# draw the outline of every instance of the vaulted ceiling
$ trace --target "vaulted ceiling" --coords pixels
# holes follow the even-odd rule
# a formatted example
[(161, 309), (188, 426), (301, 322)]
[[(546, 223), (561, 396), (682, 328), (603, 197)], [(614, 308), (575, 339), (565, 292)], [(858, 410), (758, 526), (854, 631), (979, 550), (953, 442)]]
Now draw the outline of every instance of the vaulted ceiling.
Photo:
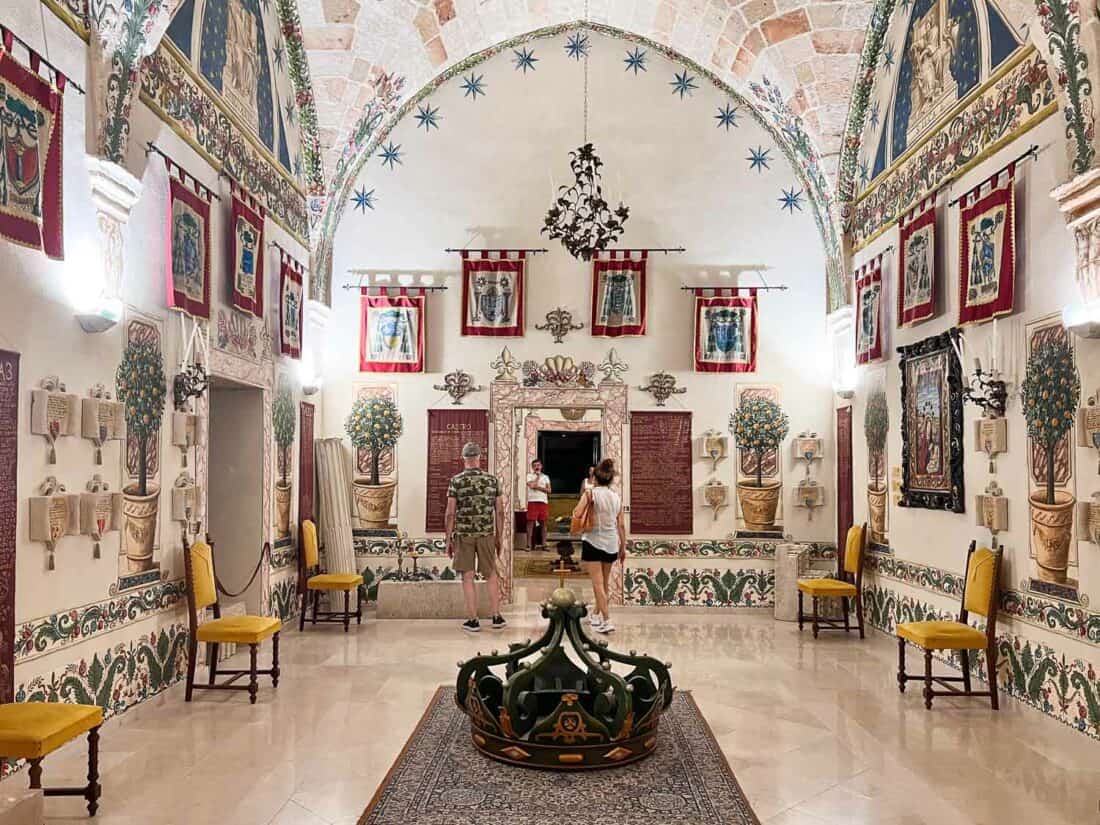
[[(792, 112), (802, 117), (806, 132), (817, 145), (825, 172), (833, 179), (851, 91), (873, 5), (869, 0), (849, 2), (805, 2), (801, 0), (588, 0), (587, 19), (647, 37), (706, 67), (736, 90), (767, 76), (781, 91)], [(586, 19), (583, 0), (298, 0), (303, 36), (314, 87), (320, 142), (330, 176), (371, 99), (403, 77), (403, 95), (412, 94), (445, 69), (490, 46), (536, 29)]]

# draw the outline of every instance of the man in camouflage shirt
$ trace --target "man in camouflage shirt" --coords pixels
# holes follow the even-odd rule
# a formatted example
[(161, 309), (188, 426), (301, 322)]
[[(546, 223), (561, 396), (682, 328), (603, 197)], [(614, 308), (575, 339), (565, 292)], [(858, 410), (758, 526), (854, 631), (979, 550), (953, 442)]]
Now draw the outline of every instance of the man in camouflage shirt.
[(498, 478), (480, 469), (481, 447), (473, 442), (468, 442), (462, 447), (463, 470), (450, 479), (445, 523), (448, 556), (453, 559), (454, 570), (461, 574), (467, 617), (462, 629), (468, 632), (480, 631), (475, 582), (475, 567), (487, 580), (493, 629), (502, 629), (507, 623), (499, 612), (499, 582), (497, 566), (505, 520)]

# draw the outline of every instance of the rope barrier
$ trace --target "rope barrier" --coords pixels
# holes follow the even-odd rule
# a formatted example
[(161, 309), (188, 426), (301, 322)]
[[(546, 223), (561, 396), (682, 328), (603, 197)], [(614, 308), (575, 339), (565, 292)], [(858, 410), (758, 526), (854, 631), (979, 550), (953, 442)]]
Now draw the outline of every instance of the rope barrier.
[(264, 558), (267, 557), (270, 562), (271, 546), (269, 542), (265, 542), (263, 546), (256, 566), (246, 585), (239, 591), (235, 593), (231, 592), (224, 586), (219, 577), (215, 574), (215, 579), (218, 590), (228, 598), (234, 598), (238, 597), (248, 590), (254, 582), (261, 568)]

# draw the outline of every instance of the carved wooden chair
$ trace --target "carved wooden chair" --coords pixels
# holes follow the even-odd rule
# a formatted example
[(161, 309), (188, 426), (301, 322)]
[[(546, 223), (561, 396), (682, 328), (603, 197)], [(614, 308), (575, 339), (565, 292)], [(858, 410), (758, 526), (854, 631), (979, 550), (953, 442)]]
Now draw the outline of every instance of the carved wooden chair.
[[(320, 573), (319, 547), (316, 526), (311, 520), (303, 520), (300, 529), (301, 536), (299, 558), (299, 586), (302, 596), (298, 630), (304, 631), (310, 592), (313, 598), (311, 623), (343, 623), (345, 633), (349, 630), (351, 618), (355, 618), (357, 624), (361, 624), (362, 615), (361, 592), (363, 578), (361, 574)], [(320, 611), (320, 597), (323, 592), (337, 593), (343, 591), (343, 610)], [(353, 590), (356, 595), (356, 604), (354, 612), (350, 606), (350, 595)]]
[[(994, 710), (999, 708), (996, 680), (996, 619), (1000, 596), (1000, 571), (1003, 555), (1003, 546), (993, 550), (984, 547), (977, 549), (974, 540), (969, 545), (958, 621), (922, 621), (897, 624), (899, 667), (897, 676), (899, 691), (904, 693), (907, 680), (924, 680), (923, 696), (926, 709), (931, 709), (934, 696), (989, 696)], [(932, 676), (932, 653), (938, 650), (959, 651), (962, 671), (961, 676)], [(988, 691), (976, 691), (971, 688), (970, 650), (984, 650), (989, 684)], [(906, 674), (906, 641), (920, 647), (924, 653), (924, 675)], [(986, 618), (985, 630), (981, 630), (970, 625), (967, 620), (972, 612)], [(945, 690), (933, 690), (933, 682), (942, 685)], [(951, 685), (962, 682), (962, 691)]]
[[(849, 528), (843, 553), (838, 553), (838, 570), (836, 578), (797, 579), (799, 631), (804, 628), (804, 594), (812, 597), (812, 613), (810, 617), (814, 638), (818, 638), (820, 630), (851, 630), (850, 615), (850, 604), (854, 601), (858, 631), (861, 639), (865, 638), (864, 619), (862, 605), (862, 582), (865, 557), (868, 539), (867, 523)], [(823, 598), (841, 598), (843, 619), (820, 616), (819, 602)]]
[[(101, 792), (98, 769), (98, 753), (99, 731), (103, 721), (103, 712), (99, 706), (56, 702), (21, 702), (0, 705), (0, 756), (13, 759), (24, 758), (29, 761), (30, 788), (43, 790), (44, 796), (83, 796), (87, 801), (89, 816), (95, 817)], [(56, 787), (42, 789), (42, 783), (42, 758), (86, 732), (88, 736), (88, 784), (82, 787)]]
[[(277, 687), (279, 676), (279, 641), (281, 622), (278, 618), (246, 615), (221, 618), (213, 556), (213, 544), (207, 535), (207, 541), (198, 541), (189, 545), (184, 536), (184, 554), (189, 625), (188, 662), (185, 700), (190, 703), (194, 689), (247, 691), (252, 705), (257, 701), (259, 674), (272, 676), (273, 687)], [(249, 646), (250, 664), (249, 669), (218, 669), (219, 646), (222, 642)], [(195, 684), (198, 642), (207, 642), (207, 659), (209, 666), (209, 680), (207, 684)], [(260, 644), (268, 638), (272, 639), (272, 665), (270, 669), (258, 670), (258, 649)], [(198, 624), (198, 612), (210, 607), (214, 618)], [(232, 684), (245, 675), (250, 676), (248, 685)], [(228, 680), (217, 684), (216, 676), (231, 676)]]

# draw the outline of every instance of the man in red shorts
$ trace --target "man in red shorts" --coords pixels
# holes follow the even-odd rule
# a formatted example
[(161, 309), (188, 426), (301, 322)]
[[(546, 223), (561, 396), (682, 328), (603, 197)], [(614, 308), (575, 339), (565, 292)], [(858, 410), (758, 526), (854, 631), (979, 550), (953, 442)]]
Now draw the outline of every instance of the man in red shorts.
[(531, 465), (531, 472), (527, 477), (527, 496), (526, 525), (527, 545), (529, 549), (536, 549), (533, 543), (534, 537), (534, 530), (536, 522), (542, 525), (541, 535), (542, 547), (545, 550), (545, 538), (549, 514), (548, 505), (548, 498), (551, 491), (550, 478), (542, 472), (543, 468), (542, 462), (535, 458)]

